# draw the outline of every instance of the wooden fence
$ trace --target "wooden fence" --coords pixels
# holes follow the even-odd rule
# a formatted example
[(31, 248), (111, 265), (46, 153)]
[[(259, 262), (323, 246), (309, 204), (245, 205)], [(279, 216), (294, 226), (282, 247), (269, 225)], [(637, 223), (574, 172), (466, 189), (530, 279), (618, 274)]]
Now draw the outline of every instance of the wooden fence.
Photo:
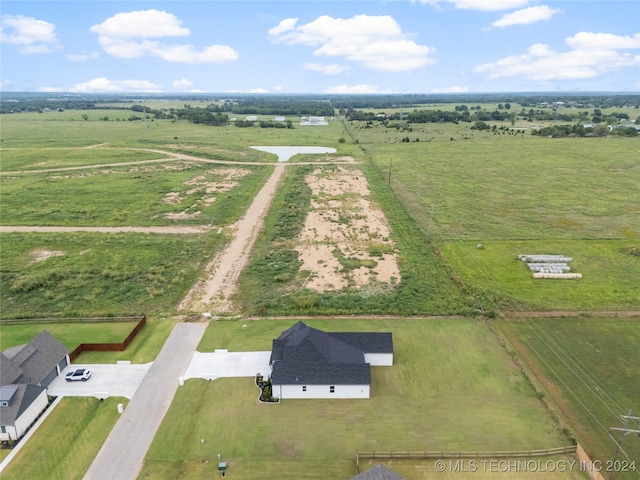
[(533, 458), (550, 457), (562, 455), (576, 455), (576, 446), (571, 446), (567, 447), (560, 447), (548, 449), (521, 451), (496, 451), (472, 452), (452, 451), (396, 452), (360, 452), (356, 453), (356, 474), (360, 473), (360, 459), (409, 459), (413, 460), (420, 459), (430, 459), (434, 460), (439, 459), (502, 459)]
[(120, 343), (82, 343), (68, 355), (71, 363), (83, 352), (88, 351), (124, 351), (131, 342), (146, 323), (147, 319), (145, 314), (138, 322), (124, 341)]
[(56, 317), (50, 318), (35, 318), (13, 319), (4, 319), (0, 320), (0, 325), (15, 325), (38, 324), (69, 323), (111, 323), (116, 322), (139, 321), (140, 317), (133, 317), (130, 316), (126, 317), (76, 317), (60, 318)]

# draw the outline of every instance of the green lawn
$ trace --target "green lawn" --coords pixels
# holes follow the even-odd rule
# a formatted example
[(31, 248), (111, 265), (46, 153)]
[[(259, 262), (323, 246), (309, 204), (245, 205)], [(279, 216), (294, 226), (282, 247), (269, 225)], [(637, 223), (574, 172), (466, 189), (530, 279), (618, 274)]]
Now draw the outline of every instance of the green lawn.
[[(133, 322), (70, 323), (18, 324), (4, 325), (0, 326), (0, 346), (2, 350), (27, 343), (43, 330), (47, 330), (51, 334), (70, 351), (74, 350), (80, 343), (120, 343), (124, 341), (137, 323)], [(158, 318), (150, 316), (144, 326), (124, 352), (83, 352), (76, 361), (83, 363), (114, 363), (119, 360), (128, 360), (134, 363), (145, 363), (153, 361), (161, 349), (176, 323), (176, 319), (166, 318)]]
[[(256, 474), (284, 478), (317, 478), (320, 473), (327, 478), (349, 478), (353, 473), (353, 462), (356, 451), (419, 451), (439, 449), (468, 450), (507, 449), (518, 450), (570, 445), (521, 372), (514, 366), (496, 338), (482, 322), (475, 320), (399, 320), (317, 320), (307, 322), (313, 327), (336, 331), (392, 331), (394, 336), (395, 366), (372, 368), (372, 398), (367, 400), (286, 400), (277, 405), (257, 403), (259, 391), (251, 379), (190, 380), (179, 390), (146, 458), (141, 478), (205, 478), (214, 471), (217, 452), (230, 464), (230, 473), (236, 478), (255, 478)], [(270, 349), (272, 339), (292, 324), (293, 320), (215, 322), (210, 325), (199, 347), (202, 352), (218, 347), (232, 350)], [(203, 457), (209, 464), (201, 464)]]
[[(620, 415), (626, 415), (631, 408), (634, 416), (640, 415), (640, 347), (640, 317), (630, 318), (539, 318), (533, 319), (524, 317), (511, 320), (504, 319), (496, 320), (495, 324), (507, 338), (519, 356), (534, 373), (545, 389), (547, 394), (587, 452), (594, 458), (605, 463), (614, 459), (616, 447), (608, 432), (609, 427), (623, 427)], [(636, 459), (636, 466), (640, 469), (640, 439), (628, 434), (624, 440), (623, 447), (632, 460)], [(619, 475), (614, 478), (626, 479), (638, 478), (637, 474)], [(621, 453), (618, 459), (625, 460)]]
[(118, 418), (117, 406), (120, 402), (126, 405), (128, 399), (111, 397), (102, 401), (92, 397), (72, 397), (63, 399), (44, 422), (33, 437), (27, 442), (3, 472), (2, 477), (7, 479), (16, 478), (30, 479), (67, 480), (82, 479)]

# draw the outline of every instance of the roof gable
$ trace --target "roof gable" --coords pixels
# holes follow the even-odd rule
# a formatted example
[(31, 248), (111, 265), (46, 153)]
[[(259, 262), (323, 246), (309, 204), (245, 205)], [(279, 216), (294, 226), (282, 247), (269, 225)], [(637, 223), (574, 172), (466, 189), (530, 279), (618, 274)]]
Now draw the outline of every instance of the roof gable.
[(369, 469), (351, 478), (351, 480), (404, 480), (404, 478), (398, 475), (383, 465), (377, 464)]
[(328, 384), (343, 385), (371, 385), (370, 364), (365, 362), (365, 353), (393, 353), (393, 347), (391, 333), (328, 333), (308, 326), (302, 322), (297, 322), (273, 341), (271, 357), (272, 373), (272, 383), (283, 385), (324, 385)]
[[(43, 330), (33, 339), (14, 354), (10, 359), (4, 355), (2, 359), (3, 367), (6, 360), (12, 365), (12, 372), (13, 376), (17, 372), (16, 368), (20, 369), (23, 376), (20, 382), (36, 385), (40, 384), (45, 378), (68, 353), (67, 349), (47, 331)], [(10, 381), (8, 377), (5, 383), (4, 373), (2, 376), (2, 384), (11, 383), (15, 382), (17, 377)]]

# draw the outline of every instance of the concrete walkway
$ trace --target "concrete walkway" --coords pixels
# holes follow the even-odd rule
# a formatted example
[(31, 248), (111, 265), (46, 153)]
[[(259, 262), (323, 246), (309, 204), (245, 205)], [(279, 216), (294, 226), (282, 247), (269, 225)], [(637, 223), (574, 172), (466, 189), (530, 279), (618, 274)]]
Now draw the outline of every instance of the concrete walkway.
[(206, 323), (180, 323), (176, 326), (122, 415), (112, 430), (85, 476), (85, 480), (135, 480), (143, 464), (144, 458), (161, 423), (172, 401), (179, 384), (179, 379), (185, 372), (208, 324)]

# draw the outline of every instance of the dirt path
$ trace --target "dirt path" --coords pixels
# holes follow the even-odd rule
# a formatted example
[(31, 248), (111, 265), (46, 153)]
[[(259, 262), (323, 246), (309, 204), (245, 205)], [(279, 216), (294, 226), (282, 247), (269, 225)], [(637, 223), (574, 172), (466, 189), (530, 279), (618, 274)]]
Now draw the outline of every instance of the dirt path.
[(257, 195), (245, 214), (234, 226), (234, 237), (226, 250), (217, 255), (205, 268), (208, 278), (196, 284), (179, 305), (178, 309), (206, 312), (227, 313), (231, 311), (232, 307), (229, 301), (231, 294), (235, 291), (237, 278), (248, 260), (251, 251), (272, 201), (285, 169), (285, 164), (276, 164), (273, 173)]

